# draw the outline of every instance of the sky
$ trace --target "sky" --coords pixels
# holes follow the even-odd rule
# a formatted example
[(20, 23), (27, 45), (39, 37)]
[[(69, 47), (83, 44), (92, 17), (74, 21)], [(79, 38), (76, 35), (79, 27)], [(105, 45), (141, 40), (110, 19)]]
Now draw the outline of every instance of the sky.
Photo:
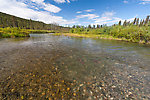
[(110, 25), (118, 23), (120, 20), (122, 21), (126, 20), (131, 21), (136, 17), (141, 18), (141, 19), (146, 18), (147, 15), (150, 15), (150, 0), (0, 0), (0, 12), (1, 12), (17, 16), (18, 17), (40, 21), (44, 22), (48, 24), (52, 23), (56, 23), (60, 25), (66, 26), (79, 25), (87, 25), (92, 24), (90, 25), (97, 24), (101, 25), (105, 24)]

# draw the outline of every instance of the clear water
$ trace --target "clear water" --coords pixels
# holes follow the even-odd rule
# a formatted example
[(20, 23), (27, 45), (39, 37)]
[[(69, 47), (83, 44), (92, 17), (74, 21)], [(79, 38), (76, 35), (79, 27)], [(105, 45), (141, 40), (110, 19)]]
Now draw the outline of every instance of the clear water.
[[(126, 99), (124, 98), (133, 99), (150, 99), (150, 45), (147, 45), (127, 42), (112, 40), (95, 39), (83, 38), (75, 38), (63, 36), (53, 36), (49, 34), (31, 34), (30, 38), (1, 39), (0, 40), (0, 69), (1, 75), (0, 79), (3, 81), (5, 80), (4, 78), (8, 77), (9, 73), (14, 72), (20, 66), (32, 66), (34, 65), (39, 67), (52, 65), (58, 69), (61, 73), (61, 76), (64, 80), (77, 82), (78, 86), (76, 86), (82, 94), (82, 99), (107, 99), (105, 98), (112, 99)], [(87, 91), (85, 93), (84, 87)], [(37, 64), (39, 60), (40, 64)], [(102, 87), (103, 91), (100, 91)], [(15, 63), (16, 59), (18, 62)]]

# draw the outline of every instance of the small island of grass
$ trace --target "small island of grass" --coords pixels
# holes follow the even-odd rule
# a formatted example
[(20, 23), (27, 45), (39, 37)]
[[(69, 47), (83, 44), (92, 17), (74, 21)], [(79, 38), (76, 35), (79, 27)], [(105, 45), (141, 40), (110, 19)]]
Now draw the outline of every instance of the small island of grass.
[(0, 38), (8, 38), (21, 37), (29, 37), (29, 34), (32, 33), (52, 33), (55, 31), (43, 30), (38, 30), (24, 29), (19, 28), (15, 27), (16, 28), (11, 27), (13, 28), (7, 27), (5, 28), (0, 28)]

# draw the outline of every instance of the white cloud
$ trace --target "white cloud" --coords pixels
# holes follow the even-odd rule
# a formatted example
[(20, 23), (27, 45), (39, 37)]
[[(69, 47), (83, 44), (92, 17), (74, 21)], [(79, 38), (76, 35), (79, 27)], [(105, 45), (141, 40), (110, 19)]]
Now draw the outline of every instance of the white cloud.
[[(54, 0), (55, 2), (60, 3), (66, 3), (66, 2), (70, 3), (70, 0)], [(73, 1), (75, 0), (71, 0)]]
[(95, 20), (95, 24), (101, 24), (99, 25), (105, 24), (109, 24), (110, 25), (120, 21), (121, 20), (123, 19), (116, 17), (114, 17), (115, 13), (116, 12), (104, 12), (101, 16), (100, 18), (96, 18)]
[[(93, 20), (95, 22), (93, 24), (97, 25), (96, 24), (102, 25), (105, 24), (111, 25), (117, 23), (121, 20), (121, 21), (125, 21), (123, 19), (116, 17), (115, 16), (116, 13), (112, 11), (110, 12), (105, 12), (102, 14), (100, 15), (102, 16), (99, 16), (95, 14), (90, 14), (80, 15), (76, 16), (76, 19), (87, 18), (90, 20)], [(130, 20), (134, 20), (132, 19), (134, 18), (130, 19)]]
[(86, 10), (80, 11), (75, 12), (79, 14), (79, 13), (88, 12), (92, 12), (96, 10), (94, 9), (90, 9)]
[(54, 0), (55, 2), (60, 3), (65, 3), (67, 1), (63, 0)]
[(115, 12), (111, 11), (113, 12), (104, 12), (102, 15), (102, 17), (111, 17), (115, 15)]
[(40, 4), (44, 2), (44, 0), (32, 0), (30, 1), (35, 2), (39, 4)]
[[(71, 20), (70, 21), (63, 18), (64, 17), (58, 16), (52, 15), (52, 14), (48, 12), (46, 11), (40, 11), (34, 10), (30, 8), (28, 8), (28, 5), (20, 1), (21, 2), (14, 0), (0, 0), (1, 4), (0, 2), (0, 12), (2, 12), (13, 15), (23, 18), (35, 20), (40, 21), (42, 21), (46, 23), (57, 23), (62, 25), (67, 24), (72, 24), (76, 22), (77, 21)], [(45, 9), (47, 10), (51, 9), (51, 11), (50, 11), (51, 13), (52, 9), (54, 13), (55, 11), (54, 12), (55, 9), (56, 11), (55, 6), (49, 5), (51, 4), (47, 4), (46, 3), (47, 7), (45, 5)], [(41, 4), (42, 3), (44, 2), (40, 0), (36, 1), (38, 0), (35, 1)], [(49, 7), (53, 7), (55, 8), (54, 9), (53, 8), (49, 8)]]
[(99, 17), (98, 15), (92, 14), (87, 14), (85, 15), (79, 15), (75, 17), (78, 19), (84, 18), (93, 19)]
[(150, 4), (150, 0), (140, 0), (141, 2), (139, 3), (145, 5), (146, 4)]
[[(42, 8), (47, 11), (54, 12), (52, 13), (57, 13), (61, 11), (62, 10), (58, 7), (54, 5), (45, 3), (44, 0), (30, 0), (33, 2), (37, 3), (37, 5), (41, 8)], [(28, 1), (29, 0), (27, 0), (27, 1)]]
[(57, 12), (61, 11), (61, 9), (51, 4), (43, 4), (45, 7), (42, 9), (55, 13), (59, 13)]
[(83, 11), (87, 12), (92, 12), (96, 10), (94, 9), (90, 9), (86, 10)]
[(81, 11), (77, 11), (78, 12), (75, 12), (79, 14), (83, 12)]
[(124, 0), (123, 3), (128, 4), (126, 3), (130, 3), (126, 0)]
[(71, 1), (67, 0), (68, 3), (71, 3), (69, 2)]
[(101, 25), (105, 24), (109, 25), (118, 24), (119, 21), (123, 22), (122, 23), (126, 20), (132, 22), (137, 16), (137, 15), (132, 18), (127, 19), (123, 19), (118, 17), (115, 17), (115, 12), (105, 12), (100, 16), (102, 17), (94, 19), (95, 21), (95, 23), (93, 24), (97, 24)]

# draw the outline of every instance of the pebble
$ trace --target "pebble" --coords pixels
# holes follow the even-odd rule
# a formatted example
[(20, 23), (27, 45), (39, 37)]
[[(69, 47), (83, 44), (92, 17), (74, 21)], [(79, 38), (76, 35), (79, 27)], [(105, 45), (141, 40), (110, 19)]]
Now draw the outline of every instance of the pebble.
[(81, 87), (85, 84), (80, 84), (80, 88)]

